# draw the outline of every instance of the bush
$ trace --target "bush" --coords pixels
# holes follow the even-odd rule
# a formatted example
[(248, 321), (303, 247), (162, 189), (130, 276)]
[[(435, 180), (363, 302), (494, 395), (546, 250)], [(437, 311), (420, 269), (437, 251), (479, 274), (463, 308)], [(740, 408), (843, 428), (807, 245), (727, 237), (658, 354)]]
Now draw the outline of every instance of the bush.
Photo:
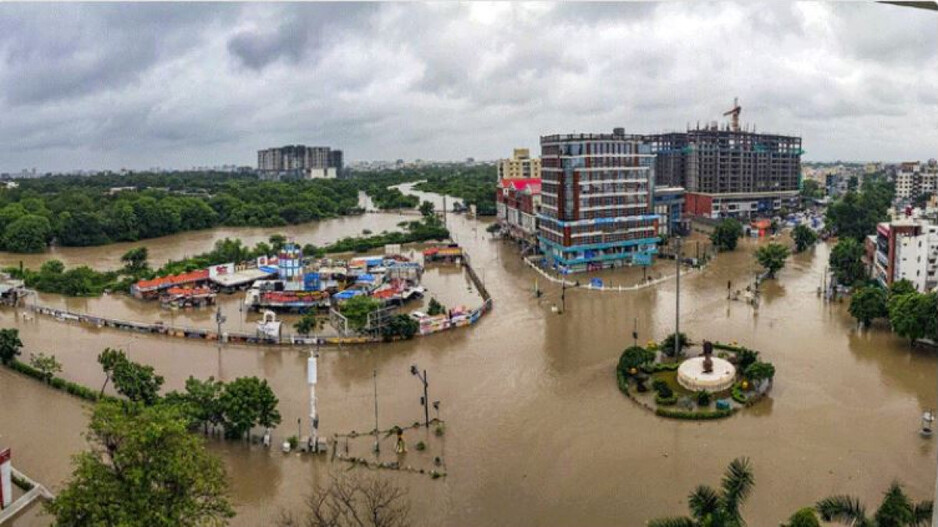
[(419, 441), (416, 445), (415, 447), (417, 451), (422, 451), (426, 450), (427, 446), (423, 441)]
[(633, 368), (637, 368), (653, 361), (655, 357), (655, 353), (638, 346), (632, 346), (625, 349), (621, 355), (618, 364), (618, 369), (624, 372), (628, 372)]
[(655, 397), (655, 402), (660, 406), (672, 406), (676, 404), (678, 400), (678, 398), (668, 387), (667, 391), (671, 392), (670, 395), (662, 395), (662, 392), (658, 392), (658, 393)]
[(662, 372), (667, 371), (675, 371), (679, 368), (680, 364), (678, 363), (655, 363), (651, 364), (647, 364), (643, 365), (640, 369), (645, 373), (650, 374)]
[(731, 390), (731, 398), (738, 403), (742, 404), (746, 404), (748, 398), (743, 392), (741, 387), (738, 383), (734, 384)]
[(705, 407), (710, 405), (712, 396), (707, 390), (701, 390), (696, 393), (697, 404), (700, 406)]

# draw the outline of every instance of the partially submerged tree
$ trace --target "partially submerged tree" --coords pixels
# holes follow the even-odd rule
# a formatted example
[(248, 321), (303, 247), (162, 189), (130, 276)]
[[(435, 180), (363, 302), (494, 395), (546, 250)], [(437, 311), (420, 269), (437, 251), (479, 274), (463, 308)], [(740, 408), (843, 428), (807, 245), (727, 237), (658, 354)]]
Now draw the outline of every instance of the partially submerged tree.
[(716, 246), (719, 251), (730, 251), (735, 250), (739, 238), (743, 235), (743, 230), (742, 226), (738, 220), (732, 218), (728, 218), (721, 221), (715, 228), (710, 237), (712, 243)]
[(860, 323), (865, 326), (869, 326), (875, 318), (884, 318), (888, 316), (887, 301), (887, 296), (886, 291), (879, 287), (874, 285), (861, 288), (853, 293), (848, 311)]
[(8, 365), (20, 355), (23, 344), (19, 337), (18, 329), (11, 328), (0, 329), (0, 360), (3, 364)]
[(282, 512), (277, 523), (279, 527), (406, 527), (410, 525), (410, 507), (405, 490), (397, 486), (386, 477), (347, 472), (341, 474), (335, 473), (330, 476), (326, 485), (316, 485), (311, 494), (307, 497), (304, 509), (301, 513)]
[(172, 527), (223, 526), (235, 514), (227, 498), (227, 482), (222, 462), (207, 451), (201, 439), (189, 432), (178, 408), (168, 405), (144, 406), (101, 401), (93, 410), (87, 436), (91, 448), (73, 458), (74, 471), (54, 500), (46, 504), (46, 509), (53, 517), (56, 525), (78, 525)]
[(56, 359), (54, 354), (48, 355), (41, 353), (35, 354), (30, 354), (30, 365), (37, 370), (38, 370), (43, 380), (48, 384), (56, 374), (62, 372), (62, 365)]
[(778, 243), (770, 243), (755, 250), (755, 257), (757, 261), (766, 271), (769, 278), (774, 278), (776, 272), (784, 267), (786, 258), (789, 256), (790, 252), (786, 246)]
[(106, 348), (98, 355), (97, 360), (102, 367), (106, 377), (100, 391), (99, 398), (104, 395), (105, 388), (112, 377), (114, 370), (119, 363), (128, 361), (125, 354), (121, 349)]

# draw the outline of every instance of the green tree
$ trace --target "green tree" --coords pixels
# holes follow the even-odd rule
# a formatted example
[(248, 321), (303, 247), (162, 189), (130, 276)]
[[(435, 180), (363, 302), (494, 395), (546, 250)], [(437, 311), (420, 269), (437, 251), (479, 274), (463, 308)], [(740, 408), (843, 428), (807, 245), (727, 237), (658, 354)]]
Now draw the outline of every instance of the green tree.
[(655, 358), (655, 352), (646, 349), (639, 346), (630, 346), (623, 351), (618, 362), (617, 369), (622, 372), (627, 374), (632, 368), (638, 368), (647, 363), (652, 362)]
[(382, 329), (384, 338), (389, 341), (396, 337), (406, 340), (413, 338), (419, 330), (419, 323), (409, 315), (405, 314), (396, 314), (389, 318), (388, 324)]
[(889, 285), (889, 292), (888, 297), (890, 298), (917, 292), (914, 285), (908, 279), (900, 279), (902, 280), (895, 281)]
[(910, 345), (914, 345), (917, 340), (924, 338), (935, 338), (938, 334), (938, 317), (934, 316), (938, 308), (938, 294), (933, 292), (928, 294), (910, 293), (891, 297), (888, 302), (889, 319), (895, 333), (910, 340)]
[(844, 238), (839, 241), (831, 251), (829, 259), (829, 265), (835, 277), (839, 283), (846, 286), (850, 286), (864, 279), (866, 275), (866, 270), (862, 260), (864, 252), (863, 246), (853, 238)]
[(40, 275), (58, 275), (62, 274), (65, 270), (65, 265), (59, 260), (55, 259), (51, 259), (44, 262), (40, 267)]
[(225, 429), (225, 435), (230, 438), (241, 438), (254, 426), (274, 427), (281, 422), (281, 417), (277, 409), (278, 400), (269, 386), (266, 380), (262, 381), (256, 377), (242, 377), (224, 385), (219, 398), (219, 405), (223, 419), (222, 425)]
[(111, 375), (116, 390), (133, 402), (139, 402), (149, 406), (155, 404), (159, 399), (159, 392), (164, 380), (163, 376), (156, 375), (152, 366), (144, 365), (128, 360), (120, 360), (116, 364)]
[(104, 372), (106, 377), (99, 394), (99, 398), (104, 395), (105, 388), (112, 377), (114, 371), (118, 364), (122, 362), (127, 362), (126, 354), (121, 349), (114, 349), (107, 347), (98, 355), (97, 360)]
[(381, 302), (378, 300), (366, 295), (358, 295), (346, 301), (341, 307), (341, 313), (347, 318), (349, 326), (353, 329), (357, 331), (364, 329), (368, 322), (368, 315), (381, 307)]
[(745, 368), (744, 373), (745, 377), (754, 382), (758, 382), (766, 380), (770, 381), (774, 378), (775, 372), (775, 368), (772, 363), (758, 361)]
[(275, 234), (270, 236), (268, 240), (270, 244), (272, 250), (275, 254), (280, 252), (286, 244), (287, 240), (286, 236), (282, 234)]
[(867, 516), (865, 508), (857, 498), (846, 495), (837, 495), (826, 498), (818, 502), (815, 507), (822, 519), (827, 522), (835, 522), (858, 527), (924, 527), (930, 525), (933, 504), (931, 500), (914, 503), (906, 495), (898, 482), (893, 482), (885, 493), (884, 498), (872, 519)]
[(318, 317), (315, 312), (310, 312), (304, 314), (293, 326), (297, 333), (304, 335), (308, 335), (322, 328), (324, 318)]
[(787, 524), (783, 524), (782, 527), (821, 527), (819, 520), (815, 511), (812, 507), (806, 507), (799, 510), (790, 517)]
[(784, 267), (786, 258), (789, 256), (790, 252), (786, 246), (778, 243), (770, 243), (760, 247), (755, 252), (755, 257), (757, 261), (766, 271), (769, 278), (774, 278), (776, 272)]
[(167, 404), (179, 405), (190, 421), (191, 427), (202, 426), (206, 434), (210, 425), (221, 425), (224, 421), (223, 409), (221, 403), (221, 395), (224, 389), (224, 383), (215, 380), (213, 376), (205, 380), (200, 380), (190, 376), (185, 382), (185, 391), (181, 393), (174, 391), (167, 394), (165, 400)]
[(721, 251), (731, 251), (735, 250), (739, 239), (743, 233), (743, 229), (741, 223), (737, 220), (732, 218), (728, 218), (722, 220), (715, 228), (710, 237), (712, 243)]
[(132, 249), (128, 251), (121, 257), (121, 261), (124, 262), (126, 271), (131, 274), (135, 274), (149, 269), (148, 262), (148, 248), (144, 246)]
[(811, 180), (804, 180), (802, 183), (802, 187), (800, 191), (801, 196), (807, 198), (819, 199), (824, 197), (825, 191), (817, 181)]
[(428, 201), (424, 201), (419, 205), (419, 210), (422, 216), (427, 217), (434, 216), (435, 206), (432, 202)]
[(20, 355), (23, 344), (19, 337), (18, 329), (11, 328), (0, 329), (0, 360), (4, 365), (8, 365)]
[(796, 252), (802, 252), (815, 243), (818, 238), (815, 232), (805, 224), (800, 224), (794, 228), (792, 232), (792, 237), (796, 245)]
[(431, 298), (428, 305), (427, 314), (431, 316), (434, 316), (446, 313), (446, 308), (439, 302), (435, 298)]
[(741, 527), (745, 525), (740, 509), (752, 490), (754, 483), (754, 477), (748, 458), (738, 458), (730, 463), (723, 477), (720, 490), (701, 484), (688, 496), (690, 515), (685, 517), (656, 519), (647, 523), (648, 527)]
[(125, 407), (119, 403), (101, 402), (94, 408), (87, 436), (91, 448), (73, 457), (73, 473), (55, 499), (45, 505), (57, 525), (143, 526), (154, 527), (194, 527), (226, 525), (234, 512), (227, 498), (227, 483), (224, 468), (220, 461), (209, 453), (200, 439), (188, 432), (185, 421), (176, 407), (161, 405), (150, 407)]
[(849, 313), (859, 322), (865, 326), (869, 326), (874, 319), (888, 317), (887, 300), (887, 294), (883, 289), (874, 285), (861, 288), (853, 293), (849, 307)]
[(14, 221), (5, 229), (3, 240), (5, 248), (11, 252), (28, 253), (36, 253), (44, 251), (52, 234), (51, 224), (46, 217), (28, 214)]
[(689, 339), (685, 333), (678, 333), (678, 347), (676, 355), (675, 352), (675, 334), (673, 333), (667, 336), (659, 345), (660, 350), (668, 357), (673, 357), (681, 355), (683, 351), (690, 343)]
[(760, 352), (746, 348), (741, 348), (737, 353), (737, 362), (740, 370), (744, 371), (750, 365), (758, 361), (759, 353)]
[(41, 352), (37, 354), (30, 354), (30, 365), (38, 371), (45, 382), (49, 384), (56, 373), (62, 372), (62, 365), (57, 360), (54, 355), (46, 355)]

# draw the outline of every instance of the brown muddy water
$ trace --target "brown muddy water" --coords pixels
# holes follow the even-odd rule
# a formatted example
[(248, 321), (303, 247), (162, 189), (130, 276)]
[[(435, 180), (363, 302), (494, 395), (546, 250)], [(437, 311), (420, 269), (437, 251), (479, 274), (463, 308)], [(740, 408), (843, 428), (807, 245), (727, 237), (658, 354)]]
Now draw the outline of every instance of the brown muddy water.
[[(481, 223), (451, 214), (448, 221), (459, 242), (467, 247), (494, 300), (496, 309), (477, 326), (392, 345), (321, 350), (318, 392), (322, 433), (370, 430), (374, 422), (373, 373), (376, 369), (380, 428), (422, 420), (420, 383), (407, 372), (413, 362), (428, 370), (431, 400), (439, 400), (447, 434), (440, 440), (423, 430), (406, 432), (407, 442), (428, 441), (429, 452), (409, 451), (403, 463), (429, 467), (432, 456), (443, 456), (448, 477), (435, 481), (423, 475), (383, 472), (408, 487), (417, 525), (643, 525), (649, 518), (686, 512), (686, 494), (699, 483), (717, 484), (726, 464), (736, 456), (750, 456), (755, 467), (756, 489), (744, 510), (751, 525), (776, 525), (800, 507), (832, 493), (854, 493), (868, 503), (877, 502), (892, 478), (900, 478), (915, 499), (930, 498), (935, 476), (935, 441), (917, 435), (921, 410), (936, 406), (936, 363), (933, 352), (914, 350), (882, 328), (858, 332), (844, 304), (824, 304), (816, 295), (829, 250), (825, 244), (792, 258), (776, 280), (766, 284), (760, 308), (726, 300), (726, 281), (743, 284), (751, 278), (753, 241), (743, 242), (736, 252), (722, 255), (707, 269), (682, 279), (681, 328), (693, 337), (735, 341), (757, 349), (778, 368), (771, 399), (724, 421), (699, 423), (664, 420), (645, 412), (617, 391), (613, 367), (637, 320), (640, 341), (662, 338), (674, 325), (674, 283), (624, 294), (567, 290), (567, 312), (553, 315), (549, 307), (559, 300), (559, 286), (540, 281), (546, 295), (538, 301), (532, 294), (536, 273), (524, 265), (511, 245), (491, 239)], [(166, 379), (166, 389), (181, 388), (186, 377), (259, 375), (270, 381), (282, 402), (278, 440), (308, 426), (307, 351), (233, 346), (85, 328), (0, 310), (0, 325), (19, 327), (27, 351), (54, 352), (64, 366), (63, 377), (96, 387), (104, 379), (94, 358), (103, 347), (122, 347), (135, 360), (153, 365)], [(15, 466), (55, 489), (69, 474), (69, 457), (84, 447), (85, 404), (0, 368), (0, 442), (13, 447)], [(212, 440), (211, 448), (226, 460), (238, 513), (233, 525), (268, 525), (282, 507), (297, 508), (313, 481), (347, 464)], [(148, 241), (154, 260), (202, 251), (204, 241), (237, 234), (233, 231), (212, 231)], [(299, 228), (345, 235), (399, 221), (396, 215), (369, 215)], [(119, 256), (124, 248), (104, 247), (69, 256), (72, 263), (96, 264)], [(441, 276), (438, 288), (468, 289), (461, 273)], [(158, 305), (136, 305), (124, 308), (144, 319), (160, 316)], [(15, 525), (43, 525), (49, 522), (33, 511)], [(125, 300), (101, 299), (100, 306), (126, 305)], [(368, 444), (359, 440), (352, 453), (365, 455)], [(381, 460), (397, 458), (384, 447)]]

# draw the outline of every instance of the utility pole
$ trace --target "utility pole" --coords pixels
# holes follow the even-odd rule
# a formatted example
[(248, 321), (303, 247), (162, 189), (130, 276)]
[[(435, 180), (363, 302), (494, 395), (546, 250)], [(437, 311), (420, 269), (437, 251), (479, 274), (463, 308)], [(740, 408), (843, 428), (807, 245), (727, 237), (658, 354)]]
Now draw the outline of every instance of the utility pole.
[(416, 364), (412, 365), (410, 370), (412, 374), (422, 382), (424, 395), (421, 399), (421, 404), (424, 408), (425, 412), (425, 427), (429, 429), (429, 410), (428, 387), (427, 371), (424, 369), (421, 376), (420, 370)]
[(565, 310), (565, 295), (566, 283), (565, 278), (561, 274), (562, 285), (561, 304), (562, 302), (561, 309), (561, 314), (566, 311)]
[(375, 435), (374, 452), (376, 453), (380, 452), (379, 442), (378, 423), (378, 407), (377, 392), (376, 369), (373, 370), (374, 392), (374, 404), (375, 426)]
[(317, 346), (316, 351), (308, 360), (308, 383), (310, 387), (310, 418), (311, 430), (310, 439), (312, 452), (318, 453), (319, 449), (318, 427), (319, 421), (318, 417), (316, 391), (317, 375), (317, 363), (319, 355), (319, 345), (317, 339)]
[(680, 299), (680, 282), (681, 260), (681, 238), (677, 236), (676, 241), (676, 299), (675, 322), (674, 349), (674, 356), (678, 358), (680, 351), (680, 333), (679, 329)]
[(443, 217), (444, 227), (448, 228), (447, 219), (447, 203), (446, 196), (447, 195), (443, 194)]

